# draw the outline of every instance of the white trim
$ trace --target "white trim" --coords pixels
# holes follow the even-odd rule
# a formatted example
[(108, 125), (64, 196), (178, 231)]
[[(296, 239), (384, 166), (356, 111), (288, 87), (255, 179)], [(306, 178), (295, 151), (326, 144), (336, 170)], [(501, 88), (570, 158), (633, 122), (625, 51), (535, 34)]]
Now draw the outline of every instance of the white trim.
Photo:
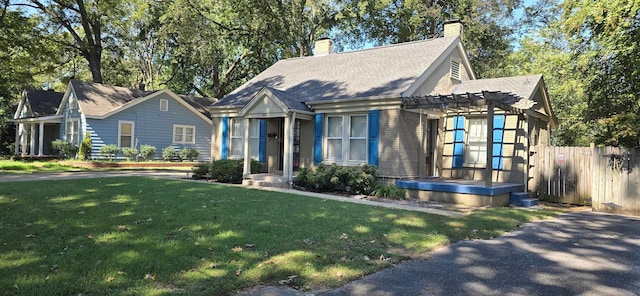
[[(368, 148), (366, 150), (364, 159), (360, 160), (350, 160), (351, 139), (365, 140), (365, 145), (368, 147), (369, 123), (369, 117), (368, 113), (356, 112), (355, 113), (341, 114), (326, 114), (325, 117), (323, 131), (323, 162), (329, 164), (333, 163), (344, 166), (353, 166), (368, 162)], [(355, 116), (364, 116), (366, 121), (365, 128), (365, 137), (351, 137), (351, 131), (352, 117)], [(329, 137), (329, 117), (340, 117), (342, 120), (342, 132), (341, 137)], [(338, 140), (339, 138), (341, 145), (341, 159), (333, 158), (328, 158), (328, 147), (329, 149), (328, 140)]]
[(168, 100), (166, 99), (161, 99), (159, 100), (160, 102), (160, 111), (164, 112), (168, 111)]
[(135, 122), (131, 121), (119, 120), (118, 123), (118, 136), (117, 134), (118, 140), (118, 147), (121, 148), (127, 148), (127, 147), (122, 147), (121, 144), (121, 136), (122, 138), (121, 130), (122, 124), (131, 124), (131, 136), (130, 134), (131, 140), (131, 146), (128, 146), (129, 149), (135, 147), (134, 138), (135, 140)]
[[(344, 155), (344, 151), (345, 149), (344, 144), (345, 120), (344, 115), (326, 115), (326, 119), (325, 130), (326, 132), (324, 136), (324, 151), (324, 155), (323, 159), (330, 161), (337, 162), (343, 162), (345, 158)], [(329, 118), (340, 118), (342, 122), (341, 126), (342, 128), (341, 132), (339, 137), (336, 136), (332, 137), (329, 136)], [(329, 140), (338, 140), (339, 139), (341, 144), (340, 159), (334, 158), (330, 158), (328, 154), (329, 152), (329, 143), (328, 145)]]
[[(196, 127), (193, 125), (184, 125), (174, 124), (173, 126), (172, 143), (175, 144), (195, 144), (196, 132)], [(182, 129), (181, 141), (176, 141), (176, 130), (178, 129)], [(192, 139), (191, 141), (187, 141), (187, 129), (192, 129)]]
[[(244, 139), (243, 118), (239, 117), (229, 118), (229, 129), (228, 158), (233, 159), (237, 159), (244, 158)], [(240, 139), (239, 143), (242, 147), (239, 155), (237, 154), (233, 154), (234, 144), (234, 139)], [(234, 127), (237, 123), (238, 128), (234, 134)]]

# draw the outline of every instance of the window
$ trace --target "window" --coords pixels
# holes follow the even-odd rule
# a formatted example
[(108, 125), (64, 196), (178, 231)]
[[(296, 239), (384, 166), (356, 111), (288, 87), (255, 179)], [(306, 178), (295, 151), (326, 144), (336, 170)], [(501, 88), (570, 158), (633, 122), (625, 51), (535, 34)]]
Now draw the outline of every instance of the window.
[(119, 121), (118, 140), (118, 146), (121, 148), (130, 147), (128, 148), (133, 148), (134, 146), (134, 122), (126, 121)]
[(326, 139), (327, 143), (327, 155), (326, 159), (336, 161), (342, 161), (342, 154), (343, 130), (343, 116), (327, 116), (327, 135)]
[(487, 118), (468, 118), (468, 129), (466, 151), (465, 163), (472, 164), (486, 164), (487, 150)]
[(173, 128), (173, 143), (176, 144), (195, 144), (195, 127), (193, 126), (179, 125), (174, 125)]
[(79, 146), (80, 142), (79, 131), (79, 121), (77, 120), (73, 120), (71, 121), (67, 121), (66, 134), (66, 141), (74, 145), (75, 146)]
[(168, 100), (166, 99), (160, 99), (160, 111), (168, 111)]
[[(345, 160), (349, 162), (359, 162), (357, 163), (367, 162), (368, 148), (368, 116), (363, 114), (361, 115), (335, 116), (328, 116), (326, 126), (326, 160), (340, 162)], [(345, 135), (345, 130), (348, 133)]]
[(260, 131), (259, 120), (251, 120), (250, 123), (250, 155), (252, 159), (256, 159), (257, 160), (259, 156), (259, 149)]
[(349, 150), (349, 161), (366, 161), (367, 151), (367, 115), (351, 115), (350, 118)]
[(243, 152), (244, 150), (243, 138), (242, 119), (232, 118), (230, 121), (230, 158), (243, 158), (244, 156)]
[[(232, 118), (230, 121), (230, 157), (238, 159), (240, 158), (244, 158), (244, 136), (243, 119), (239, 118)], [(253, 159), (259, 159), (260, 126), (260, 120), (250, 120), (249, 133), (249, 145), (250, 157)]]
[(452, 59), (451, 61), (451, 65), (450, 74), (451, 78), (454, 79), (461, 80), (460, 69), (460, 62), (461, 61)]

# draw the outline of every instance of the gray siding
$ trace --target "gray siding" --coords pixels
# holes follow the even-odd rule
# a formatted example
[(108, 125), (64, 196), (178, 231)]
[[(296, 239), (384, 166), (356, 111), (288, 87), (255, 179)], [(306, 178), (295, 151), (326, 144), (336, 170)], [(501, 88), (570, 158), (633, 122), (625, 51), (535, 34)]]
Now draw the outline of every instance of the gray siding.
[[(195, 148), (200, 152), (198, 161), (209, 161), (211, 157), (211, 138), (212, 126), (170, 96), (163, 94), (101, 120), (91, 119), (86, 120), (87, 131), (91, 133), (93, 144), (92, 157), (100, 157), (99, 150), (103, 145), (112, 144), (118, 144), (118, 121), (129, 121), (134, 122), (134, 134), (136, 146), (139, 150), (141, 145), (149, 145), (157, 147), (155, 158), (160, 158), (162, 151), (165, 147), (172, 146), (177, 150), (185, 148)], [(195, 144), (173, 144), (173, 124), (195, 126)], [(168, 111), (160, 111), (160, 99), (168, 99)]]

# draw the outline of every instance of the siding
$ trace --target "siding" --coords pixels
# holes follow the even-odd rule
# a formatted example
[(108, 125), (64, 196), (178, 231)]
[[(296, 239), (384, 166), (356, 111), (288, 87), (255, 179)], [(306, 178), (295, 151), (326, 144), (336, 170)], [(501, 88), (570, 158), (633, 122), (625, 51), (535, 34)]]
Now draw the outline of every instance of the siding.
[[(86, 120), (87, 131), (91, 132), (93, 144), (92, 156), (99, 157), (99, 149), (104, 145), (118, 143), (118, 121), (134, 121), (134, 135), (137, 149), (142, 145), (150, 145), (156, 147), (155, 158), (160, 158), (162, 151), (165, 147), (172, 146), (177, 150), (185, 148), (194, 148), (200, 152), (198, 161), (209, 161), (211, 156), (211, 138), (212, 128), (210, 124), (196, 115), (170, 96), (162, 94), (102, 120), (90, 119)], [(195, 144), (173, 144), (173, 124), (195, 126)], [(168, 111), (159, 111), (160, 99), (168, 99)]]
[[(503, 170), (494, 170), (492, 180), (499, 182), (508, 182), (524, 184), (526, 176), (525, 169), (527, 166), (527, 121), (517, 115), (506, 115), (503, 139)], [(453, 153), (453, 118), (456, 114), (450, 114), (445, 120), (445, 134), (443, 138), (443, 155), (438, 166), (442, 168), (439, 176), (447, 178), (467, 179), (474, 180), (484, 180), (485, 170), (484, 164), (476, 167), (472, 167), (468, 165), (462, 168), (452, 169)], [(464, 124), (468, 124), (467, 119)], [(466, 132), (465, 134), (465, 144), (466, 142)], [(462, 116), (468, 114), (459, 114)]]
[(381, 177), (398, 178), (412, 178), (424, 175), (425, 171), (425, 161), (423, 149), (421, 143), (427, 120), (423, 118), (422, 126), (420, 126), (420, 115), (416, 113), (399, 110), (383, 110), (380, 114), (379, 153), (379, 163), (378, 168)]
[(452, 54), (444, 60), (444, 62), (437, 66), (434, 71), (429, 77), (417, 90), (413, 95), (446, 94), (451, 94), (454, 84), (458, 84), (459, 80), (451, 79), (450, 74), (450, 63), (452, 58), (456, 59), (461, 61), (460, 72), (460, 76), (462, 80), (469, 80), (470, 78), (469, 74), (463, 64), (458, 51), (454, 50)]
[(300, 167), (305, 167), (309, 168), (313, 165), (314, 133), (314, 120), (300, 120)]
[(217, 160), (221, 159), (221, 153), (222, 145), (221, 147), (222, 135), (222, 118), (218, 117), (212, 119), (211, 140), (211, 160)]

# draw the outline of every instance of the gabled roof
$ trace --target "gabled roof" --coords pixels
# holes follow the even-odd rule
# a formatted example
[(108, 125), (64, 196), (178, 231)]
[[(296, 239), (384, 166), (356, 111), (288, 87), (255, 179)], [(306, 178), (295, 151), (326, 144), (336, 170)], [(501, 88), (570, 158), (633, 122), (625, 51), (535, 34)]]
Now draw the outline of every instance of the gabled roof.
[(78, 99), (78, 103), (86, 117), (103, 118), (132, 106), (161, 93), (166, 93), (173, 97), (204, 117), (203, 119), (210, 120), (210, 114), (208, 108), (211, 104), (215, 102), (213, 99), (182, 95), (177, 95), (168, 90), (146, 91), (102, 84), (97, 83), (83, 82), (76, 80), (71, 80), (67, 92), (72, 91)]
[(533, 75), (529, 76), (520, 76), (471, 80), (463, 81), (454, 87), (452, 93), (455, 94), (476, 93), (484, 91), (499, 91), (513, 94), (526, 99), (532, 98), (540, 80), (542, 79), (542, 75)]
[[(61, 101), (63, 100), (64, 93), (57, 92), (50, 90), (47, 91), (31, 89), (26, 89), (24, 93), (18, 109), (16, 113), (20, 111), (22, 107), (23, 109), (25, 104), (29, 104), (31, 111), (32, 115), (29, 117), (38, 117), (51, 116), (56, 114)], [(14, 117), (20, 116), (17, 113)]]
[[(392, 45), (356, 51), (317, 56), (281, 60), (223, 98), (211, 106), (244, 106), (264, 87), (286, 93), (289, 98), (304, 102), (313, 102), (354, 98), (389, 96), (395, 96), (400, 97), (446, 50), (461, 43), (458, 37), (447, 37)], [(282, 94), (276, 94), (280, 99)]]
[(93, 116), (100, 117), (105, 115), (114, 109), (122, 106), (138, 98), (141, 98), (150, 95), (156, 91), (146, 91), (131, 89), (123, 87), (114, 86), (96, 83), (83, 82), (76, 80), (71, 80), (69, 84), (72, 88), (78, 100), (79, 105), (86, 116)]

